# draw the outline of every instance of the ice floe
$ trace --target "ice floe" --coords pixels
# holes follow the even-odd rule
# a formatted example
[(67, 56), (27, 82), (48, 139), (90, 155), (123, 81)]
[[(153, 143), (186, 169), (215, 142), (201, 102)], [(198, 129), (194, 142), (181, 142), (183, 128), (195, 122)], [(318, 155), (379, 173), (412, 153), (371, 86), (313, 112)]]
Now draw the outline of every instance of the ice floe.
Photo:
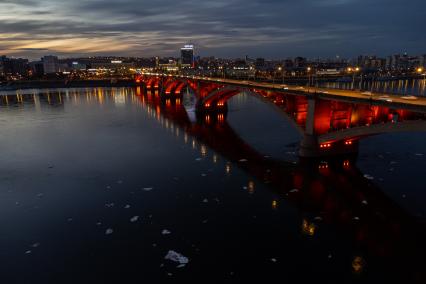
[[(182, 267), (184, 266), (189, 263), (189, 259), (181, 254), (175, 251), (171, 250), (169, 250), (167, 254), (164, 258), (164, 259), (179, 263), (178, 267)], [(182, 264), (183, 266), (181, 266)]]
[(369, 180), (374, 180), (374, 177), (368, 174), (364, 174), (364, 178), (365, 178)]

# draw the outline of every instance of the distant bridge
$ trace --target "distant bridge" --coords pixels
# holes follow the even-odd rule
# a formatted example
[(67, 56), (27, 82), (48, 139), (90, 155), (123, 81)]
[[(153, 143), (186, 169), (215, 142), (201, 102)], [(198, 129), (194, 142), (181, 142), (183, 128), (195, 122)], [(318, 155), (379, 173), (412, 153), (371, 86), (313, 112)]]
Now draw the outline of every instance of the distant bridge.
[(255, 96), (272, 105), (290, 121), (303, 137), (299, 153), (301, 157), (318, 157), (351, 153), (356, 153), (358, 149), (358, 142), (362, 137), (391, 132), (416, 131), (426, 131), (426, 98), (414, 98), (406, 99), (401, 97), (379, 94), (362, 93), (354, 91), (322, 89), (311, 87), (302, 87), (214, 78), (163, 75), (159, 74), (141, 74), (136, 77), (136, 83), (143, 85), (148, 90), (156, 92), (164, 99), (182, 97), (184, 89), (196, 98), (196, 109), (199, 116), (205, 116), (209, 118), (213, 115), (225, 116), (227, 111), (227, 101), (234, 96), (241, 93), (245, 93)]

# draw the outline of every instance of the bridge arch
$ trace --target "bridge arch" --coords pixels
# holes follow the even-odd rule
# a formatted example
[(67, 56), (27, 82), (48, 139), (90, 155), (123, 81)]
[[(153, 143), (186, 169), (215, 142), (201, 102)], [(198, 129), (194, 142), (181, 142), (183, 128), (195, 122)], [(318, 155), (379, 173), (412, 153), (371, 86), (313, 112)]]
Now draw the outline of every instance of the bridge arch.
[(189, 80), (187, 80), (179, 78), (172, 78), (174, 79), (170, 80), (169, 79), (164, 82), (162, 87), (165, 95), (173, 95), (171, 94), (177, 95), (181, 95), (184, 89), (187, 88), (191, 89), (194, 93), (195, 93), (197, 89), (197, 85), (196, 83)]
[[(227, 110), (227, 101), (237, 95), (244, 93), (254, 97), (271, 106), (273, 110), (284, 116), (294, 127), (298, 131), (300, 135), (303, 135), (305, 126), (307, 107), (304, 105), (307, 104), (306, 99), (302, 96), (273, 93), (269, 93), (263, 90), (227, 85), (213, 91), (203, 98), (200, 98), (197, 107), (199, 112), (218, 112)], [(303, 105), (297, 102), (301, 100), (303, 101)], [(293, 100), (291, 100), (287, 97), (291, 95)]]

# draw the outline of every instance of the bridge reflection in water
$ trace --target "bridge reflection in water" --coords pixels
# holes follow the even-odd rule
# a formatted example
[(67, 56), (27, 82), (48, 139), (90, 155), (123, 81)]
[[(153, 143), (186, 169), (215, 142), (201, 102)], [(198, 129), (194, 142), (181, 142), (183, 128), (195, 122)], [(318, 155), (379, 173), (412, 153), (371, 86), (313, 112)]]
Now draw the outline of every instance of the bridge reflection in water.
[[(211, 158), (214, 164), (223, 157), (227, 162), (223, 171), (227, 174), (232, 174), (233, 168), (237, 167), (247, 173), (253, 180), (246, 185), (249, 192), (256, 190), (254, 181), (263, 183), (276, 194), (276, 199), (272, 201), (271, 208), (278, 208), (283, 201), (291, 203), (300, 210), (304, 217), (299, 230), (308, 237), (313, 235), (324, 226), (333, 225), (338, 232), (339, 237), (347, 239), (360, 254), (353, 257), (352, 268), (354, 273), (362, 272), (371, 259), (379, 259), (391, 269), (399, 270), (409, 278), (425, 279), (424, 259), (425, 251), (424, 238), (426, 234), (425, 227), (392, 200), (386, 196), (380, 188), (360, 172), (356, 165), (358, 141), (362, 137), (388, 131), (423, 130), (425, 114), (401, 109), (394, 110), (384, 107), (303, 97), (285, 94), (261, 93), (261, 99), (271, 102), (290, 119), (303, 135), (300, 153), (302, 159), (297, 163), (278, 160), (265, 156), (254, 149), (239, 136), (226, 121), (227, 113), (226, 101), (219, 109), (198, 111), (194, 120), (183, 104), (183, 95), (166, 97), (157, 90), (146, 90), (140, 86), (135, 90), (127, 90), (121, 89), (114, 99), (116, 103), (131, 103), (139, 106), (173, 134), (179, 137), (189, 144), (203, 156)], [(71, 92), (34, 95), (1, 96), (1, 104), (6, 105), (17, 105), (28, 104), (37, 107), (63, 107), (66, 102), (77, 103), (84, 99), (95, 104), (102, 104), (109, 98), (101, 90), (88, 94), (84, 97), (79, 97)], [(326, 154), (340, 154), (336, 157), (323, 158)], [(317, 143), (318, 148), (312, 149), (308, 143)], [(308, 156), (315, 157), (324, 156), (320, 159), (303, 159)], [(220, 101), (209, 101), (211, 105), (219, 105)]]

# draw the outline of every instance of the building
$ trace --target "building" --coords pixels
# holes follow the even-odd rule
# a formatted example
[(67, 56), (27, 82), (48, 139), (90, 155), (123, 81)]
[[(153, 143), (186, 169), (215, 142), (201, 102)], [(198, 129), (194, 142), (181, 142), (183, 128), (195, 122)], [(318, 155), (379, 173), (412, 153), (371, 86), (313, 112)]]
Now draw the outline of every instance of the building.
[(265, 59), (263, 58), (257, 58), (255, 62), (255, 66), (257, 70), (258, 68), (258, 70), (263, 68), (264, 66), (265, 68)]
[(29, 64), (32, 75), (33, 76), (38, 77), (42, 77), (44, 74), (44, 65), (42, 61), (34, 61), (30, 63)]
[(125, 62), (121, 60), (114, 59), (114, 60), (107, 61), (101, 62), (94, 62), (90, 64), (91, 68), (94, 69), (106, 69), (110, 70), (127, 69), (134, 68), (134, 63), (132, 62)]
[(307, 64), (307, 59), (303, 57), (296, 57), (294, 60), (294, 67), (299, 68), (304, 68)]
[(194, 57), (194, 46), (192, 45), (186, 45), (182, 48), (181, 49), (181, 66), (185, 68), (193, 68), (195, 67)]
[(159, 67), (157, 68), (163, 71), (171, 72), (178, 71), (178, 65), (176, 60), (172, 59), (167, 59), (169, 60), (165, 62), (163, 61), (159, 62)]
[(48, 55), (50, 56), (45, 56), (42, 58), (44, 74), (50, 74), (59, 72), (59, 61), (57, 56), (52, 56)]
[(0, 56), (0, 76), (2, 76), (2, 77), (6, 75), (6, 67), (7, 69), (6, 65), (7, 64), (6, 62), (6, 58), (7, 60), (6, 56)]
[(5, 56), (1, 56), (0, 59), (0, 76), (24, 76), (28, 75), (28, 61), (27, 59), (17, 58), (9, 58)]

